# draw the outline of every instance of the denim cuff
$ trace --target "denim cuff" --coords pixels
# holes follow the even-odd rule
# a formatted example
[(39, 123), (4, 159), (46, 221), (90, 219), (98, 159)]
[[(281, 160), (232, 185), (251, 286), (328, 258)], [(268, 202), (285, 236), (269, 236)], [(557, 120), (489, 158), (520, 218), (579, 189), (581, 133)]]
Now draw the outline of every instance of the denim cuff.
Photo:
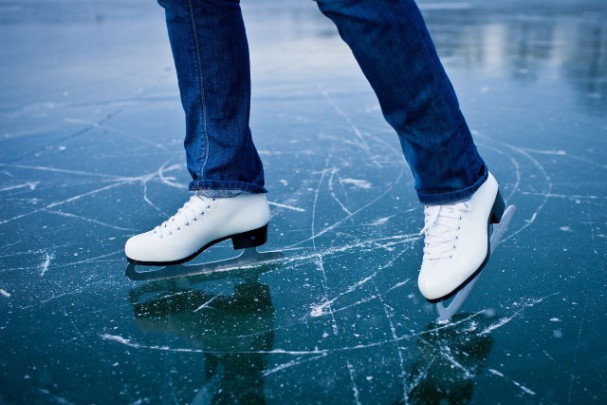
[(235, 181), (192, 181), (189, 185), (189, 189), (190, 191), (204, 196), (210, 198), (229, 198), (246, 193), (265, 193), (268, 191), (264, 188), (253, 184)]
[(488, 169), (485, 167), (480, 178), (474, 183), (472, 185), (460, 190), (452, 191), (441, 193), (422, 193), (418, 192), (418, 198), (421, 203), (425, 205), (440, 205), (456, 203), (470, 199), (472, 196), (488, 178)]
[(242, 194), (250, 194), (249, 192), (241, 190), (197, 190), (195, 191), (191, 191), (193, 194), (203, 196), (209, 198), (232, 198)]

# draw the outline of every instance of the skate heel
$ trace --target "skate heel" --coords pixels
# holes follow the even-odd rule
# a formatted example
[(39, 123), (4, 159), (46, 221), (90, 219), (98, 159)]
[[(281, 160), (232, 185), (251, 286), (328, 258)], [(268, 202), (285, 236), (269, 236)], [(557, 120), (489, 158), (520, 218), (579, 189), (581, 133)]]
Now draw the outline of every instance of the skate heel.
[(505, 208), (505, 203), (499, 189), (498, 190), (490, 215), (490, 223), (494, 224), (499, 223), (503, 215)]
[(260, 228), (242, 233), (236, 234), (231, 237), (234, 250), (256, 247), (264, 244), (267, 240), (267, 236), (268, 224)]

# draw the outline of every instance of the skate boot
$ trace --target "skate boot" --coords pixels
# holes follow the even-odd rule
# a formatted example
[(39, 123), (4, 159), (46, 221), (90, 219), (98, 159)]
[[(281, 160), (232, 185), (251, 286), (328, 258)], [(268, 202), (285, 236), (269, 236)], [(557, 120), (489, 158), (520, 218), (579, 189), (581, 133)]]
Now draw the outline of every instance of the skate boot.
[(152, 230), (132, 237), (126, 242), (125, 253), (129, 261), (133, 263), (158, 265), (182, 263), (191, 259), (215, 243), (231, 238), (234, 249), (252, 248), (264, 244), (267, 237), (267, 227), (270, 217), (270, 210), (264, 194), (241, 194), (231, 198), (209, 198), (199, 195), (193, 195), (176, 214)]
[(424, 255), (418, 279), (418, 287), (425, 298), (432, 302), (448, 298), (466, 285), (469, 280), (482, 270), (489, 257), (489, 223), (498, 223), (504, 211), (504, 202), (499, 192), (497, 181), (490, 173), (488, 178), (472, 196), (469, 200), (446, 205), (425, 206), (425, 225), (421, 232), (425, 235)]

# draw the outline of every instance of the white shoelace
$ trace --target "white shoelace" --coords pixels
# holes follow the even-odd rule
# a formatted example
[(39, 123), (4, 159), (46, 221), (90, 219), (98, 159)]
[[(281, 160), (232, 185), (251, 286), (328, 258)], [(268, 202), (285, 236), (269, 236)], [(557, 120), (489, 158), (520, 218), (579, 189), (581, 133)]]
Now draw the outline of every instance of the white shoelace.
[(455, 204), (447, 205), (425, 206), (425, 226), (419, 233), (425, 235), (424, 260), (437, 260), (453, 257), (453, 252), (457, 247), (459, 236), (459, 232), (461, 228), (462, 212), (468, 211), (472, 208), (469, 202), (461, 202)]
[(162, 238), (166, 235), (171, 235), (175, 232), (179, 231), (184, 227), (189, 226), (192, 221), (197, 221), (201, 216), (205, 215), (205, 210), (211, 209), (211, 203), (216, 200), (199, 195), (194, 195), (177, 211), (178, 212), (153, 230), (156, 235)]

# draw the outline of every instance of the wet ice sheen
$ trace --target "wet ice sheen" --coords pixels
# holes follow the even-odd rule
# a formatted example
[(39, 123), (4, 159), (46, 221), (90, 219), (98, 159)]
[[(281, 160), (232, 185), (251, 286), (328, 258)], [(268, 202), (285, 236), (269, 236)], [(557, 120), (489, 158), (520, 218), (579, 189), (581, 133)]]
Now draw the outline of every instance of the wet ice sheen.
[[(187, 178), (182, 147), (183, 120), (162, 13), (152, 1), (26, 1), (1, 1), (0, 164), (0, 403), (193, 403), (245, 401), (349, 403), (496, 402), (577, 403), (605, 402), (605, 234), (607, 98), (606, 9), (599, 0), (420, 2), (480, 149), (500, 183), (505, 200), (518, 208), (509, 230), (459, 315), (448, 323), (437, 323), (435, 311), (418, 293), (415, 281), (421, 259), (423, 211), (416, 201), (396, 137), (383, 121), (376, 100), (332, 26), (306, 1), (243, 1), (252, 54), (253, 91), (252, 130), (265, 166), (273, 218), (266, 250), (282, 250), (287, 259), (281, 264), (160, 282), (130, 282), (124, 275), (123, 242), (131, 235), (161, 223), (185, 202)], [(213, 248), (199, 260), (216, 260), (234, 255), (228, 243)]]

